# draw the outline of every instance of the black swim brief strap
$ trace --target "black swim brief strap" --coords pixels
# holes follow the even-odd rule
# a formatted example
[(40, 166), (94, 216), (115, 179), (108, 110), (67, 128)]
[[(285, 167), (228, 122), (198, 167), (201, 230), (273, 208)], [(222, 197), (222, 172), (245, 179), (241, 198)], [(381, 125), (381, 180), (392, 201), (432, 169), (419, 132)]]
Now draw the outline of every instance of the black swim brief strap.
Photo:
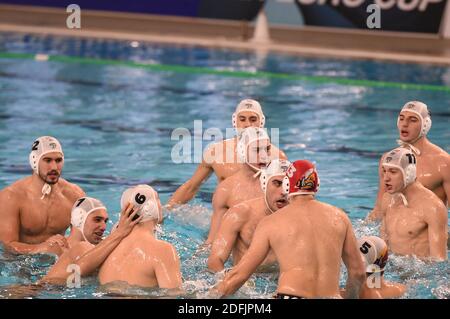
[(282, 293), (278, 293), (273, 297), (276, 299), (307, 299), (304, 297), (298, 296), (287, 294)]

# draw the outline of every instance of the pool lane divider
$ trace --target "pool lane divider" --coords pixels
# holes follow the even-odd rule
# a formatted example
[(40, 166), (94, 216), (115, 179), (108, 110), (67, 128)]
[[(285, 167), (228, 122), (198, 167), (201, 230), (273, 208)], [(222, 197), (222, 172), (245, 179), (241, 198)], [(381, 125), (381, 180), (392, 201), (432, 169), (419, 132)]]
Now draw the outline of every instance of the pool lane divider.
[(30, 60), (80, 64), (114, 66), (128, 67), (145, 69), (158, 72), (168, 72), (194, 74), (202, 74), (241, 78), (259, 78), (276, 79), (296, 81), (303, 81), (321, 84), (336, 84), (350, 86), (360, 86), (369, 87), (390, 88), (406, 90), (417, 90), (450, 92), (450, 87), (441, 85), (421, 84), (356, 79), (321, 76), (313, 76), (283, 73), (260, 71), (253, 72), (247, 71), (239, 71), (221, 70), (202, 67), (162, 64), (154, 64), (131, 61), (80, 57), (39, 54), (0, 52), (0, 58), (7, 59), (23, 59)]

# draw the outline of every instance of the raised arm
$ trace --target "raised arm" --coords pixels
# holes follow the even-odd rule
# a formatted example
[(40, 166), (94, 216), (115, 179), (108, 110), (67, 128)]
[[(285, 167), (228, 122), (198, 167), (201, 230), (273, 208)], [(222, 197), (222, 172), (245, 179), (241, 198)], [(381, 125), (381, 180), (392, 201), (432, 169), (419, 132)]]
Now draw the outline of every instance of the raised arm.
[(169, 289), (181, 288), (182, 282), (180, 267), (180, 262), (179, 257), (175, 248), (170, 244), (165, 242), (161, 242), (161, 246), (159, 249), (160, 254), (158, 257), (160, 258), (154, 264), (155, 272), (159, 287)]
[(178, 188), (169, 200), (166, 206), (172, 207), (178, 204), (184, 204), (191, 200), (195, 195), (198, 191), (202, 183), (206, 181), (209, 177), (213, 171), (212, 165), (213, 161), (214, 154), (214, 145), (207, 148), (204, 152), (202, 162), (198, 166), (192, 177), (186, 182)]
[(235, 206), (226, 212), (223, 218), (218, 232), (213, 242), (210, 255), (208, 259), (208, 268), (210, 271), (217, 272), (223, 270), (225, 263), (229, 257), (234, 246), (240, 230), (245, 222), (244, 213), (242, 210)]
[(256, 228), (254, 236), (248, 251), (244, 255), (239, 263), (231, 271), (227, 273), (223, 280), (216, 288), (221, 296), (226, 296), (235, 293), (248, 279), (252, 275), (259, 265), (263, 262), (270, 250), (270, 243), (267, 231), (267, 227), (265, 221), (261, 221)]
[(439, 261), (447, 260), (447, 251), (448, 229), (448, 216), (447, 209), (440, 200), (436, 206), (430, 209), (426, 214), (426, 221), (428, 225), (428, 237), (430, 248), (430, 257), (434, 258)]
[(365, 273), (365, 268), (360, 253), (358, 249), (356, 238), (354, 233), (352, 227), (351, 223), (346, 214), (342, 211), (343, 218), (345, 219), (347, 226), (346, 236), (344, 242), (342, 254), (342, 258), (345, 265), (348, 273), (344, 297), (350, 299), (355, 299), (359, 298), (359, 292), (363, 283), (366, 278)]

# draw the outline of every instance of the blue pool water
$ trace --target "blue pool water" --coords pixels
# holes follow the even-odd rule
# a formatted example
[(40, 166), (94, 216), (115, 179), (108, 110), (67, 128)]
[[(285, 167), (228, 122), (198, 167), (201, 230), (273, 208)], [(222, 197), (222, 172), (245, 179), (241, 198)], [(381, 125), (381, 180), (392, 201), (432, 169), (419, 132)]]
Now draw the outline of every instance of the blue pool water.
[[(189, 178), (197, 164), (174, 164), (171, 159), (171, 151), (176, 142), (171, 139), (172, 130), (181, 126), (193, 131), (195, 120), (203, 120), (203, 129), (217, 127), (223, 131), (230, 126), (230, 117), (238, 101), (246, 96), (260, 100), (266, 115), (266, 127), (279, 128), (280, 146), (291, 160), (305, 158), (316, 162), (321, 178), (320, 199), (344, 209), (349, 214), (358, 236), (378, 233), (377, 227), (364, 225), (362, 221), (373, 205), (377, 190), (377, 162), (382, 153), (396, 146), (396, 120), (399, 109), (408, 100), (419, 99), (427, 103), (432, 112), (433, 124), (429, 138), (448, 152), (450, 148), (450, 91), (440, 90), (366, 86), (363, 82), (350, 85), (258, 76), (252, 77), (226, 76), (201, 72), (181, 72), (163, 68), (159, 71), (109, 64), (90, 64), (52, 61), (42, 62), (27, 58), (7, 58), (3, 55), (0, 60), (0, 189), (31, 172), (27, 162), (31, 142), (40, 135), (53, 135), (62, 142), (66, 158), (63, 177), (81, 186), (89, 196), (99, 198), (107, 205), (112, 223), (116, 222), (121, 193), (128, 186), (140, 183), (148, 183), (157, 189), (164, 204), (179, 185)], [(305, 58), (272, 54), (267, 55), (200, 48), (101, 40), (0, 33), (0, 52), (44, 54), (141, 62), (164, 65), (179, 65), (217, 70), (282, 73), (359, 80), (385, 81), (450, 87), (450, 68), (421, 65)], [(161, 236), (175, 245), (181, 257), (183, 276), (188, 297), (202, 298), (217, 278), (206, 272), (206, 254), (196, 252), (206, 236), (211, 208), (210, 202), (216, 182), (213, 176), (204, 186), (191, 204), (179, 208), (166, 218)], [(448, 298), (450, 294), (449, 280), (450, 270), (448, 263), (428, 265), (414, 258), (391, 256), (386, 273), (386, 278), (405, 282), (409, 287), (407, 298)], [(55, 258), (47, 256), (12, 256), (0, 251), (0, 295), (7, 296), (7, 285), (32, 283), (45, 274)], [(87, 298), (108, 297), (94, 280), (89, 279), (80, 289), (47, 288), (36, 295), (40, 298)], [(240, 290), (234, 297), (268, 298), (276, 288), (276, 275), (253, 275), (253, 282)], [(129, 293), (149, 297), (159, 296), (162, 292), (136, 290)]]

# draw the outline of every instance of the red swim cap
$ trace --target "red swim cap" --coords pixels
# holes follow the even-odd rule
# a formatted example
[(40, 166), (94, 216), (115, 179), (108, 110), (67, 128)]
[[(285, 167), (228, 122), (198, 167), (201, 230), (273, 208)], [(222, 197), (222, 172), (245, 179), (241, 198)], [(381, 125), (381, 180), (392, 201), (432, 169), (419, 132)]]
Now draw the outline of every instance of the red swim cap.
[(312, 163), (306, 160), (297, 160), (291, 164), (286, 173), (289, 179), (289, 197), (294, 195), (307, 194), (313, 194), (317, 193), (319, 189), (320, 183), (319, 177), (315, 167)]

